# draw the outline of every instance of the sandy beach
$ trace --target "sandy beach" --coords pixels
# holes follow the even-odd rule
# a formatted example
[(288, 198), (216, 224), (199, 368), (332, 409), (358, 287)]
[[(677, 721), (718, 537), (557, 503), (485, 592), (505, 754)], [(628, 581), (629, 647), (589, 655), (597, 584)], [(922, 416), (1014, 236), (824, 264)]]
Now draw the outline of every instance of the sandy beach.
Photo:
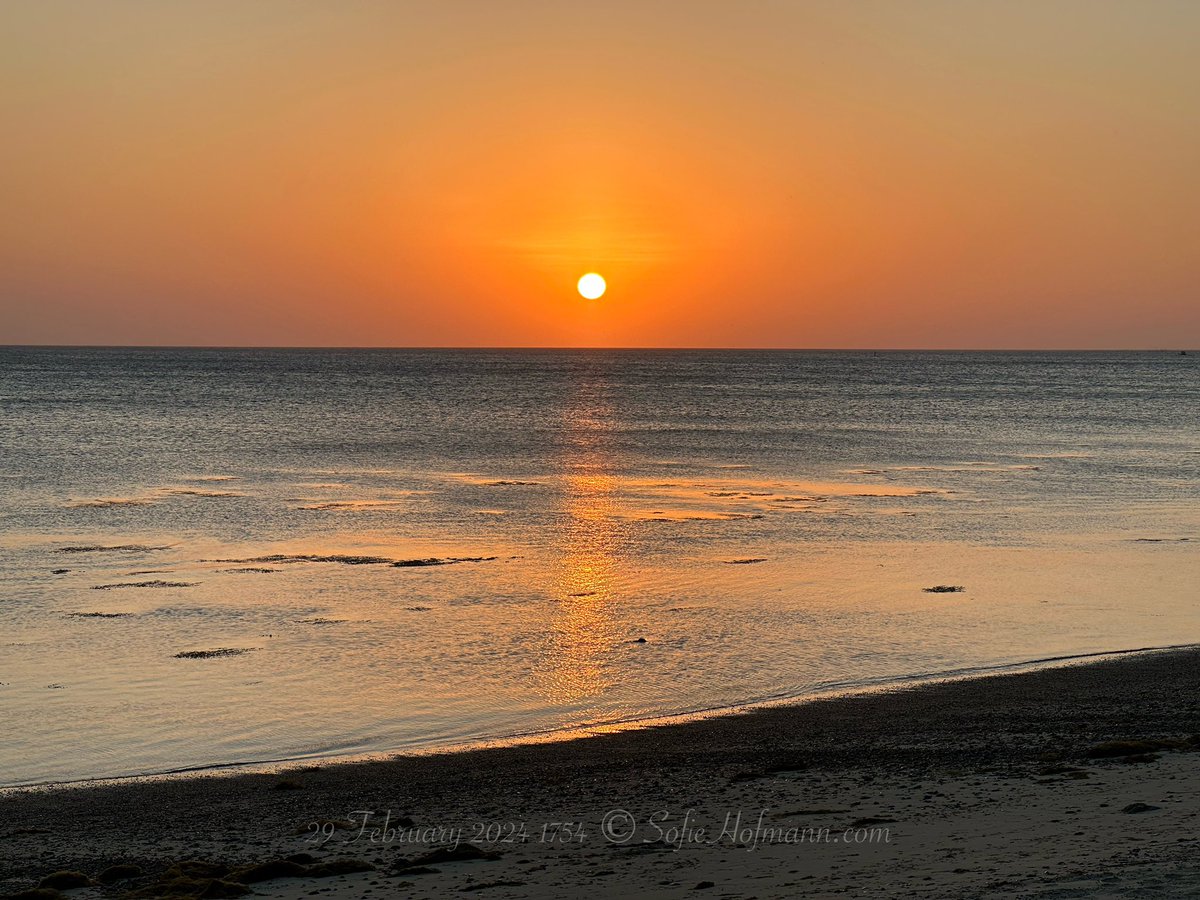
[(27, 892), (39, 884), (67, 886), (84, 875), (94, 884), (69, 890), (68, 896), (92, 896), (434, 897), (463, 893), (492, 897), (616, 896), (1027, 896), (1031, 897), (1194, 896), (1200, 887), (1196, 849), (1200, 808), (1200, 649), (1125, 655), (1082, 664), (926, 685), (560, 742), (369, 762), (287, 767), (276, 773), (206, 776), (10, 792), (0, 799), (0, 888), (13, 896), (54, 896)]

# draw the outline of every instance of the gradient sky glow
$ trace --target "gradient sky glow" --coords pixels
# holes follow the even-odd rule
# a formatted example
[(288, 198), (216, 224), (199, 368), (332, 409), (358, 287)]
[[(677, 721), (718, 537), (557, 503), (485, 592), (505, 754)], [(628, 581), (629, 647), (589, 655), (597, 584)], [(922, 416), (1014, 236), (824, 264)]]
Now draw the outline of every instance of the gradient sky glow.
[[(0, 343), (228, 345), (1196, 348), (1200, 338), (1200, 2), (1078, 0), (781, 2), (357, 2), (8, 0), (0, 11)], [(608, 279), (603, 300), (582, 301), (574, 285), (589, 270)]]

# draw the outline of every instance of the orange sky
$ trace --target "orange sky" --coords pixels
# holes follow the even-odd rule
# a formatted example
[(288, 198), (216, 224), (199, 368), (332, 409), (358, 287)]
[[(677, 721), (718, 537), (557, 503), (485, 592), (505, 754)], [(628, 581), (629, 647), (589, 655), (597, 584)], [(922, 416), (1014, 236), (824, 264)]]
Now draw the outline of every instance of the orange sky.
[[(400, 2), (7, 2), (0, 8), (0, 343), (255, 345), (873, 347), (1194, 347), (1200, 344), (1200, 3), (1013, 0), (1002, 2)], [(590, 269), (606, 276), (610, 291), (597, 303), (579, 299), (574, 281)]]

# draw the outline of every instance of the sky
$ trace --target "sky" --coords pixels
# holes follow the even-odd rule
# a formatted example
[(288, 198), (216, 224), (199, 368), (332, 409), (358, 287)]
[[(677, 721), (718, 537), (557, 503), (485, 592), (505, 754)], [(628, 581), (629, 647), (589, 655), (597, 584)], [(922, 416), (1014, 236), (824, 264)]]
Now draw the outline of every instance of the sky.
[[(948, 348), (1191, 348), (1200, 346), (1200, 6), (1191, 0), (855, 0), (851, 2), (532, 2), (404, 2), (13, 0), (0, 4), (0, 344)], [(574, 287), (586, 271), (605, 276), (608, 293), (589, 302)]]

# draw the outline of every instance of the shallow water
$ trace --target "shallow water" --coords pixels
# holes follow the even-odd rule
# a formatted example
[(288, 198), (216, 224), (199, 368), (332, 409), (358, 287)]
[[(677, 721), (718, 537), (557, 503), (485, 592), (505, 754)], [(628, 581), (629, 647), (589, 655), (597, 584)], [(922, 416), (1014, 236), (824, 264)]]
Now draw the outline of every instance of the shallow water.
[[(0, 350), (0, 785), (153, 772), (188, 766), (416, 748), (726, 706), (922, 674), (1100, 651), (1200, 641), (1196, 586), (1200, 572), (1200, 373), (1194, 357), (1149, 353), (1038, 354), (523, 351)], [(963, 592), (925, 593), (937, 584), (963, 586)]]

